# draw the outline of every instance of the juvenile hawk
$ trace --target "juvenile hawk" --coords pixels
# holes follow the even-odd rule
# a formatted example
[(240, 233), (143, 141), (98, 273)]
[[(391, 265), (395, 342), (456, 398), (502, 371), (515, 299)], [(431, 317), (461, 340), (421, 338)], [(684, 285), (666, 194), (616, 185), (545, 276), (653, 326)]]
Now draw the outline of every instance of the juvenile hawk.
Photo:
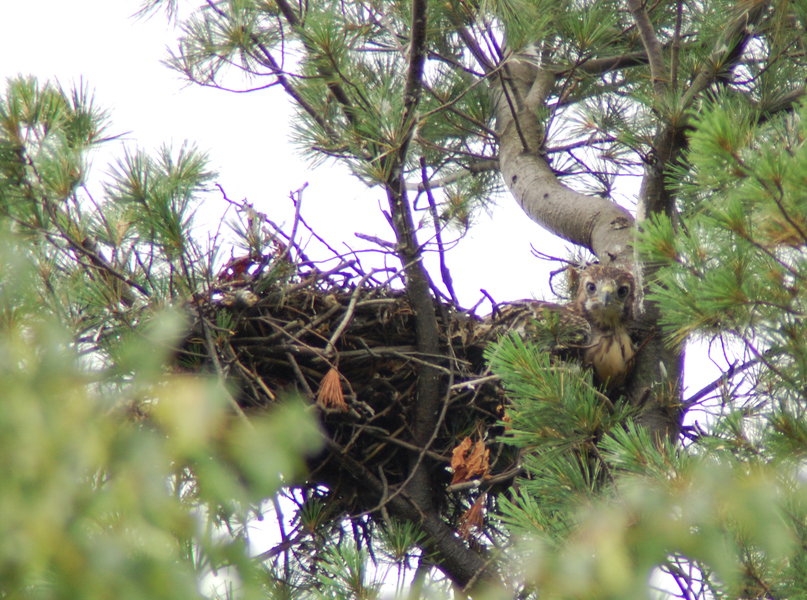
[[(580, 274), (575, 301), (565, 305), (536, 301), (519, 302), (506, 306), (496, 322), (507, 325), (508, 329), (530, 337), (542, 332), (545, 338), (549, 333), (551, 350), (564, 357), (571, 356), (579, 357), (583, 364), (592, 368), (596, 381), (609, 391), (621, 385), (631, 370), (636, 350), (630, 336), (635, 284), (632, 273), (619, 268), (592, 264)], [(535, 321), (539, 322), (543, 327), (536, 327)]]

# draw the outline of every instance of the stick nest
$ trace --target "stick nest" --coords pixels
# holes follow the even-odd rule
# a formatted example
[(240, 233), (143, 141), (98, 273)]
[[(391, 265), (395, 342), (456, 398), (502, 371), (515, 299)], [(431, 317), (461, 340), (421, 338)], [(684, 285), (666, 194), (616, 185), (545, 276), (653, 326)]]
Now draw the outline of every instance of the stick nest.
[[(353, 514), (374, 508), (379, 498), (362, 487), (362, 473), (378, 478), (391, 488), (405, 481), (413, 460), (422, 454), (430, 468), (445, 471), (445, 485), (434, 493), (444, 496), (438, 506), (451, 503), (446, 488), (451, 482), (449, 467), (454, 449), (466, 438), (488, 438), (503, 416), (504, 393), (484, 365), (483, 351), (492, 338), (489, 323), (445, 301), (433, 300), (440, 331), (441, 351), (436, 357), (418, 352), (414, 316), (406, 293), (363, 271), (351, 260), (323, 273), (313, 266), (285, 266), (284, 277), (276, 259), (268, 276), (247, 275), (250, 270), (261, 272), (259, 261), (243, 258), (231, 261), (200, 307), (200, 316), (179, 360), (196, 369), (209, 368), (215, 351), (220, 370), (238, 385), (237, 403), (247, 413), (265, 410), (288, 393), (299, 393), (317, 408), (324, 430), (333, 443), (309, 462), (312, 485), (325, 484), (341, 501), (343, 512)], [(410, 430), (420, 368), (428, 364), (439, 370), (445, 406), (433, 441), (427, 449), (414, 445)], [(501, 456), (502, 446), (495, 446), (490, 461), (493, 475), (512, 466), (513, 457)]]

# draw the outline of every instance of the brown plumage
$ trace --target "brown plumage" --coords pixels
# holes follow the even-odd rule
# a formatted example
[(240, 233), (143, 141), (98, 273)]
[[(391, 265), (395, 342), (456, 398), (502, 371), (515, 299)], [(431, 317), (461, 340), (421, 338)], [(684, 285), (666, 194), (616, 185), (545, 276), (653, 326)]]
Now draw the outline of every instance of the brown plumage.
[(507, 330), (514, 331), (530, 337), (539, 334), (534, 322), (541, 322), (544, 336), (548, 333), (551, 337), (551, 351), (565, 358), (578, 357), (583, 364), (592, 368), (596, 381), (610, 391), (622, 384), (632, 368), (636, 351), (630, 335), (635, 286), (633, 275), (626, 270), (610, 266), (592, 265), (580, 273), (575, 301), (565, 305), (536, 301), (523, 301), (507, 305), (496, 320), (498, 324), (507, 326)]

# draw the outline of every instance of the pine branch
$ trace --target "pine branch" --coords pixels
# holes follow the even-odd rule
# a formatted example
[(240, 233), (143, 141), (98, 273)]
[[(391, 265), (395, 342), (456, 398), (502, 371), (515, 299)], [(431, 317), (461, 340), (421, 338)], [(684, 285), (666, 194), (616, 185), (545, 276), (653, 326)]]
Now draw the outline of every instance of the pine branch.
[(689, 108), (699, 95), (703, 91), (717, 79), (719, 72), (712, 67), (716, 64), (721, 64), (730, 69), (740, 59), (747, 44), (755, 34), (756, 28), (766, 11), (770, 2), (758, 2), (750, 4), (752, 8), (743, 11), (729, 23), (715, 44), (709, 60), (700, 71), (682, 98), (681, 103), (682, 108)]
[[(442, 178), (432, 179), (428, 181), (429, 188), (433, 190), (441, 188), (471, 176), (470, 175), (499, 170), (499, 161), (495, 159), (487, 159), (473, 162), (465, 166), (464, 170), (455, 172)], [(407, 182), (405, 189), (408, 191), (416, 191), (419, 193), (426, 191), (426, 183), (422, 181), (417, 183)]]

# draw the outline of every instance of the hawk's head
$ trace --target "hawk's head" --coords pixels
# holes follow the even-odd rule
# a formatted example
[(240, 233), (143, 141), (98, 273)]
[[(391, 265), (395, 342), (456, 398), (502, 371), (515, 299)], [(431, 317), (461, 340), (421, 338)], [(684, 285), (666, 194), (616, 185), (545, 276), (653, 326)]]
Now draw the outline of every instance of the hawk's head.
[(595, 326), (605, 329), (614, 329), (630, 320), (632, 316), (632, 308), (634, 296), (634, 279), (631, 273), (620, 268), (598, 265), (592, 265), (583, 272), (580, 280), (576, 302), (579, 308)]

